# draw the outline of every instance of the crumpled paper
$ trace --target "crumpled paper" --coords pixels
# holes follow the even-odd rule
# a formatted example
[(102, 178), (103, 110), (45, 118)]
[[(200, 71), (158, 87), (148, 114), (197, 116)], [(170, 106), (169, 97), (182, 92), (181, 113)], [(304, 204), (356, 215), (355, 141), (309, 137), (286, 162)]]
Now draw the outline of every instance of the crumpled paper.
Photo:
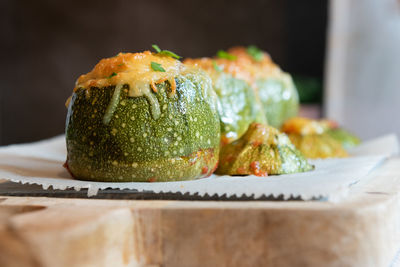
[(310, 162), (315, 165), (315, 170), (309, 172), (285, 175), (262, 177), (251, 176), (239, 177), (213, 175), (207, 178), (190, 181), (142, 183), (137, 182), (123, 183), (111, 183), (74, 180), (62, 166), (66, 157), (65, 136), (60, 136), (34, 143), (8, 146), (0, 148), (0, 178), (24, 184), (39, 184), (45, 189), (51, 188), (63, 190), (71, 188), (76, 190), (88, 189), (88, 196), (96, 195), (98, 191), (109, 188), (122, 190), (128, 189), (140, 192), (196, 194), (200, 196), (211, 196), (240, 197), (244, 196), (256, 199), (264, 196), (284, 199), (295, 198), (300, 198), (304, 200), (317, 199), (323, 199), (331, 201), (338, 201), (347, 195), (351, 185), (367, 177), (370, 172), (379, 165), (388, 157), (398, 153), (399, 147), (396, 135), (388, 135), (362, 144), (351, 151), (352, 157), (341, 159), (327, 159), (311, 160)]

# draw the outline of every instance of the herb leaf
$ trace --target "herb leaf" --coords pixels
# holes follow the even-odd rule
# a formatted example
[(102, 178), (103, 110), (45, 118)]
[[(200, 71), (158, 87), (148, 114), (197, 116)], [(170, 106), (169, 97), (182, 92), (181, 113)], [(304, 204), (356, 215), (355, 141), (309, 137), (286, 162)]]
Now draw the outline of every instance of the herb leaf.
[(162, 52), (161, 51), (161, 50), (158, 45), (154, 44), (152, 46), (154, 50), (158, 53)]
[(176, 54), (171, 51), (167, 50), (161, 50), (163, 51), (159, 52), (159, 54), (168, 56), (172, 57), (176, 59), (180, 59), (181, 58), (180, 56)]
[(219, 66), (214, 59), (212, 62), (213, 66), (216, 71), (221, 72), (223, 69), (223, 67)]
[(246, 50), (249, 55), (256, 61), (261, 61), (263, 58), (263, 54), (262, 50), (261, 50), (257, 47), (253, 45), (251, 45), (247, 47), (247, 50)]
[(118, 74), (114, 72), (109, 76), (106, 78), (109, 79), (117, 75)]
[(217, 53), (217, 57), (219, 58), (231, 60), (236, 60), (237, 58), (236, 56), (229, 53), (223, 50), (219, 50)]
[(158, 45), (153, 44), (152, 46), (153, 48), (158, 54), (166, 56), (169, 56), (176, 59), (180, 59), (181, 57), (173, 52), (168, 50), (161, 50)]
[(151, 62), (151, 67), (154, 71), (165, 72), (166, 72), (164, 68), (163, 68), (161, 64), (155, 62)]

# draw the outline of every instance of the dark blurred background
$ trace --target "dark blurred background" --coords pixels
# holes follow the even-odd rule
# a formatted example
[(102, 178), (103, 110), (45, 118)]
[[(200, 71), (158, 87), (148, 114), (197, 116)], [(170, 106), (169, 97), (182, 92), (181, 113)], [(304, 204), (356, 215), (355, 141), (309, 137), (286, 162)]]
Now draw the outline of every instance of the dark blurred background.
[(162, 48), (171, 50), (185, 57), (213, 56), (218, 49), (225, 49), (234, 45), (248, 45), (253, 44), (269, 52), (273, 59), (284, 70), (293, 74), (300, 90), (300, 94), (303, 102), (320, 103), (322, 91), (321, 84), (323, 73), (327, 19), (327, 0), (298, 1), (294, 0), (274, 1), (270, 0), (226, 1), (216, 0), (190, 1), (152, 1), (148, 0), (130, 1), (126, 0), (108, 1), (55, 1), (1, 0), (1, 44), (2, 49), (0, 95), (0, 145), (38, 140), (63, 133), (66, 113), (65, 101), (69, 96), (79, 75), (90, 71), (101, 58), (113, 56), (119, 52), (135, 52), (149, 49), (154, 42)]

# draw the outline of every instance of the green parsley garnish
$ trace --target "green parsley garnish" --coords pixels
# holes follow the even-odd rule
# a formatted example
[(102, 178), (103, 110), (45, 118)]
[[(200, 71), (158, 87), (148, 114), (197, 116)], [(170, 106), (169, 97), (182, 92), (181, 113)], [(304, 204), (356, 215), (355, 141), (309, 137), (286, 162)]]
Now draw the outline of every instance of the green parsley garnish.
[(162, 66), (161, 64), (155, 62), (151, 62), (151, 67), (154, 71), (165, 72), (165, 70)]
[(162, 52), (161, 51), (161, 50), (158, 45), (154, 44), (152, 46), (154, 50), (158, 53)]
[(261, 61), (263, 58), (263, 54), (262, 50), (261, 50), (255, 46), (253, 45), (251, 45), (247, 47), (247, 50), (246, 50), (249, 55), (256, 61)]
[(217, 53), (217, 57), (219, 58), (231, 60), (236, 60), (237, 57), (236, 56), (229, 53), (223, 50), (219, 50)]
[(158, 45), (154, 44), (152, 46), (155, 51), (159, 54), (162, 55), (169, 56), (176, 59), (180, 59), (181, 57), (173, 52), (168, 50), (161, 50)]
[(106, 77), (109, 79), (117, 75), (117, 73), (113, 72), (110, 76)]
[(173, 52), (168, 50), (162, 50), (159, 54), (168, 56), (172, 57), (176, 59), (180, 59), (181, 57)]
[(217, 62), (213, 60), (212, 62), (213, 66), (216, 71), (221, 72), (223, 69), (224, 68), (220, 66), (216, 63)]

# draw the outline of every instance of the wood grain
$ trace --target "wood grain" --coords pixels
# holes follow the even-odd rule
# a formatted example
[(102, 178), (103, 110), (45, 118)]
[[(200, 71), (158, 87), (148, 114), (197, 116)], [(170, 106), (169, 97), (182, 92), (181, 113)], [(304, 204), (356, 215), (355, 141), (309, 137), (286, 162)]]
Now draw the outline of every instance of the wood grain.
[(388, 266), (400, 245), (400, 201), (398, 193), (400, 189), (400, 158), (394, 158), (385, 163), (365, 180), (352, 188), (350, 197), (340, 203), (289, 201), (187, 201), (75, 199), (34, 197), (5, 197), (0, 200), (0, 266), (191, 266)]

